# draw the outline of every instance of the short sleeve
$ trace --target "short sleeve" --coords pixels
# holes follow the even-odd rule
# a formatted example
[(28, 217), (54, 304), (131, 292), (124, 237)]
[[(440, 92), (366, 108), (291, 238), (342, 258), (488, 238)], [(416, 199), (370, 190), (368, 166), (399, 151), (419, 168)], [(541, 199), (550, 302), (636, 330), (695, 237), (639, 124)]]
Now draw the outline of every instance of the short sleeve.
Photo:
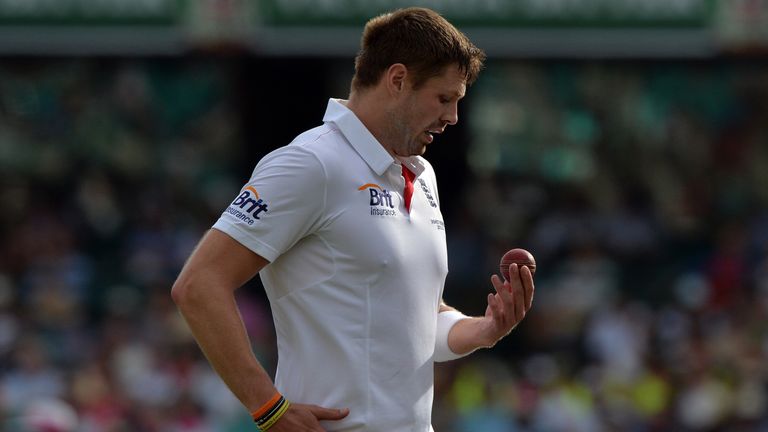
[(303, 238), (309, 235), (319, 227), (322, 220), (326, 197), (326, 176), (322, 165), (314, 154), (299, 145), (290, 145), (276, 150), (264, 157), (254, 169), (251, 179), (240, 191), (215, 224), (213, 228), (224, 232), (248, 248), (271, 262)]

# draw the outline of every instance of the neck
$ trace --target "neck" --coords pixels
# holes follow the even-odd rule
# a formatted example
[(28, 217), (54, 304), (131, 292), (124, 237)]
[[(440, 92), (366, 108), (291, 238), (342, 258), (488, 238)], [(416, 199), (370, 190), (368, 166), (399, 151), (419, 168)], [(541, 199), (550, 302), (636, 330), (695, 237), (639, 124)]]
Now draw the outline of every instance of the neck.
[(395, 158), (397, 158), (393, 151), (393, 147), (387, 134), (387, 129), (389, 108), (386, 105), (386, 95), (379, 95), (376, 87), (368, 90), (351, 92), (347, 104), (347, 108), (351, 110), (382, 146), (386, 150)]

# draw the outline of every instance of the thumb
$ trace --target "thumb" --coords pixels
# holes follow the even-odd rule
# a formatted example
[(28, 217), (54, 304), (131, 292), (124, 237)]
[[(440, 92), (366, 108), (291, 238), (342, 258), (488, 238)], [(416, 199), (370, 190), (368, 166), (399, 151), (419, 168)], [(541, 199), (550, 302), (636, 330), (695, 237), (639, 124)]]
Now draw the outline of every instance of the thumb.
[(309, 408), (311, 413), (319, 420), (339, 420), (345, 418), (349, 413), (349, 408), (337, 409), (326, 408), (314, 405), (310, 405)]

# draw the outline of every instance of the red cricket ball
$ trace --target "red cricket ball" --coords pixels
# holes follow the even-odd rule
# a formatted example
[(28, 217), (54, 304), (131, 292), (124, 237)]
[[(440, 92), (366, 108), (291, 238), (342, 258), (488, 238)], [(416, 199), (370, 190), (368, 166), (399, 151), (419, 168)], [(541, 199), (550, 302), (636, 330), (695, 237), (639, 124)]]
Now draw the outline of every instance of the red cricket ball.
[(509, 269), (510, 265), (514, 263), (518, 264), (518, 266), (527, 266), (532, 274), (534, 274), (536, 270), (536, 263), (532, 254), (526, 250), (521, 248), (516, 248), (510, 250), (503, 255), (500, 261), (500, 271), (505, 280), (510, 280)]

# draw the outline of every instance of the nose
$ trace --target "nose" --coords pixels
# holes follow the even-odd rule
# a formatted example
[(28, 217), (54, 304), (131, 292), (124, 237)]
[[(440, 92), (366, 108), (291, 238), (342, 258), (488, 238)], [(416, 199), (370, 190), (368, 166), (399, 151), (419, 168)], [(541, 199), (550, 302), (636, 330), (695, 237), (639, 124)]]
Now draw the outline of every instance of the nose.
[(458, 105), (455, 101), (454, 103), (449, 104), (447, 109), (442, 118), (443, 121), (449, 125), (455, 125), (458, 121)]

